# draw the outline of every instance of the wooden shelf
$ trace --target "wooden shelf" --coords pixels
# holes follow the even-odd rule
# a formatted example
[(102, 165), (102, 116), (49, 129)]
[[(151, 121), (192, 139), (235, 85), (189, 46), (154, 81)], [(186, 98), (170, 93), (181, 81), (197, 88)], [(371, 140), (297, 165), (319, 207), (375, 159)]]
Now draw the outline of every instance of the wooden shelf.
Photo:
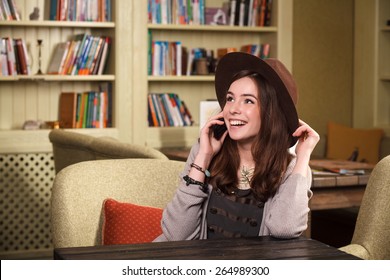
[(60, 81), (68, 82), (71, 81), (83, 81), (81, 82), (90, 81), (114, 81), (115, 79), (115, 75), (19, 75), (15, 76), (0, 76), (0, 81), (3, 82), (10, 82), (15, 81), (13, 82), (22, 81), (41, 82)]
[(147, 27), (151, 30), (166, 30), (189, 31), (193, 31), (226, 32), (244, 32), (248, 33), (269, 32), (277, 32), (278, 28), (273, 26), (267, 27), (258, 27), (238, 26), (216, 25), (186, 25), (164, 24), (148, 24)]
[(214, 80), (214, 75), (210, 75), (208, 76), (148, 76), (148, 81), (151, 82), (213, 82)]
[(60, 28), (67, 27), (73, 27), (78, 28), (76, 27), (85, 28), (115, 28), (115, 23), (113, 22), (91, 22), (69, 21), (51, 21), (47, 20), (39, 21), (41, 20), (35, 21), (27, 21), (23, 20), (21, 21), (0, 21), (0, 26), (17, 27), (24, 27), (22, 28), (29, 27), (62, 27)]

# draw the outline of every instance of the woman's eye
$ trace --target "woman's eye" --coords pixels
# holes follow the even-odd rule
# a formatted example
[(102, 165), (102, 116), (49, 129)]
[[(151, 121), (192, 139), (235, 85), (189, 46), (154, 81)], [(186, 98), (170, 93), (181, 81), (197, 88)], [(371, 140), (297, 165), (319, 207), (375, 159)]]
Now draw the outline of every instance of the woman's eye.
[(227, 96), (226, 99), (227, 102), (229, 102), (233, 101), (233, 97), (229, 96)]
[(255, 102), (254, 101), (250, 99), (246, 99), (245, 102), (245, 103), (250, 104), (254, 104)]

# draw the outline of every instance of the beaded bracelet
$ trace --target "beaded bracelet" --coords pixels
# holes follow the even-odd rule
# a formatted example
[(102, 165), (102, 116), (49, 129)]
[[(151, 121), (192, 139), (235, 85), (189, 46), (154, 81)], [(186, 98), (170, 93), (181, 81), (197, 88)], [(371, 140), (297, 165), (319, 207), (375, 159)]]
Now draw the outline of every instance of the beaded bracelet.
[(189, 166), (193, 167), (199, 171), (205, 174), (206, 177), (210, 177), (211, 175), (209, 171), (209, 170), (206, 169), (204, 170), (199, 166), (197, 164), (193, 163)]
[(209, 192), (208, 191), (208, 184), (195, 180), (187, 175), (186, 174), (183, 178), (185, 181), (187, 186), (189, 186), (191, 184), (197, 185), (201, 186), (199, 188), (205, 193)]

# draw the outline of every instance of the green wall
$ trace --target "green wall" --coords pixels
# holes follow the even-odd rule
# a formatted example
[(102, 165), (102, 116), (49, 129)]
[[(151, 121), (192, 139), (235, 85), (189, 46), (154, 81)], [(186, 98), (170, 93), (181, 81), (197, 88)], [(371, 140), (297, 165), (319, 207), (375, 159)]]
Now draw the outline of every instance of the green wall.
[(313, 154), (323, 156), (325, 152), (326, 130), (327, 121), (333, 121), (347, 125), (352, 125), (353, 89), (353, 40), (354, 0), (294, 0), (293, 23), (293, 73), (298, 85), (299, 93), (298, 110), (300, 117), (320, 133), (321, 140)]

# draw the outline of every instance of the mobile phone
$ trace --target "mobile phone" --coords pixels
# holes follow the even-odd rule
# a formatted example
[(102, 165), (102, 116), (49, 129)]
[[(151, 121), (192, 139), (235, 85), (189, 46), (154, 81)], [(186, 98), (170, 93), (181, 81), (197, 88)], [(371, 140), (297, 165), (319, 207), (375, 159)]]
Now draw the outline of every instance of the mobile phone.
[[(213, 135), (216, 140), (219, 140), (227, 129), (226, 125), (224, 123), (223, 125), (213, 124), (211, 128), (213, 132)], [(224, 119), (223, 118), (219, 118), (219, 120), (224, 121)]]

